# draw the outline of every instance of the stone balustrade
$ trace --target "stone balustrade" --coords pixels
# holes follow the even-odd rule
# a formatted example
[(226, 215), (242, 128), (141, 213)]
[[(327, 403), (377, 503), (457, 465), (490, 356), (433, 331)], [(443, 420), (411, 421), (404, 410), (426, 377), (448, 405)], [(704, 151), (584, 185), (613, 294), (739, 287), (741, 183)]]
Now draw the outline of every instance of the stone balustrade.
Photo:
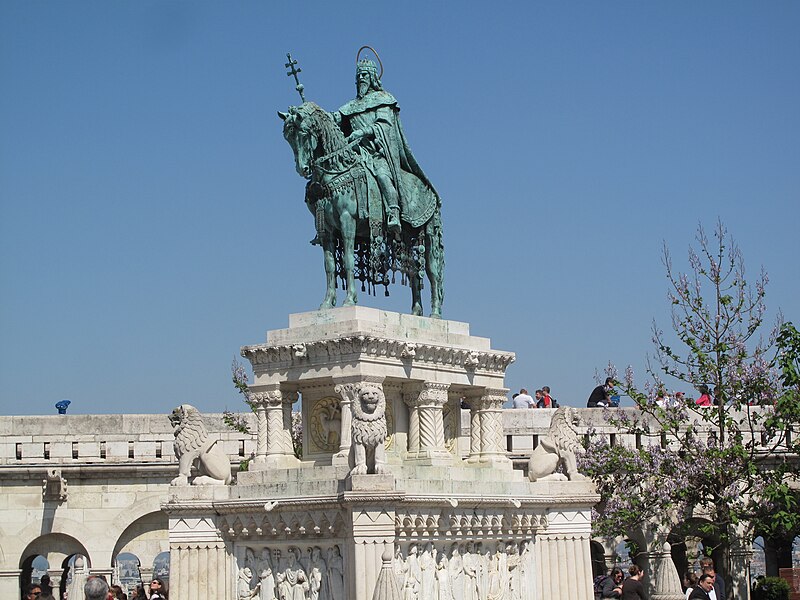
[[(176, 463), (173, 431), (166, 414), (123, 414), (119, 415), (58, 415), (36, 416), (0, 416), (0, 473), (4, 467), (49, 464), (56, 466), (107, 464), (127, 464), (168, 465)], [(232, 430), (224, 423), (221, 414), (208, 414), (203, 416), (210, 435), (217, 439), (233, 464), (238, 463), (256, 451), (255, 437)], [(256, 415), (243, 415), (247, 420), (250, 430), (256, 432)]]

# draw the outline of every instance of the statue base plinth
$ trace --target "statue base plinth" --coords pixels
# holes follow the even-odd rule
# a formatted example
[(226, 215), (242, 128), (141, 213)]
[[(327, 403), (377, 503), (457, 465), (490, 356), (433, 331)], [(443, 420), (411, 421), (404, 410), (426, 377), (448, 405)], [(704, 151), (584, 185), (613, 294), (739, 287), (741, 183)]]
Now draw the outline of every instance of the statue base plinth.
[[(504, 570), (498, 575), (514, 598), (545, 598), (556, 600), (592, 597), (590, 552), (591, 508), (599, 499), (590, 481), (531, 483), (506, 457), (502, 418), (507, 391), (504, 385), (505, 370), (514, 359), (513, 353), (491, 349), (490, 339), (472, 336), (466, 323), (431, 319), (354, 306), (289, 316), (289, 328), (268, 332), (266, 343), (241, 349), (253, 368), (262, 418), (258, 448), (271, 447), (270, 440), (286, 439), (292, 426), (292, 406), (301, 397), (303, 460), (274, 454), (252, 460), (250, 471), (237, 474), (237, 485), (221, 489), (229, 495), (200, 503), (181, 487), (163, 508), (170, 516), (170, 549), (177, 564), (193, 561), (192, 548), (225, 548), (232, 573), (225, 594), (209, 594), (196, 577), (177, 584), (197, 592), (197, 596), (233, 600), (246, 594), (263, 554), (270, 555), (277, 584), (265, 596), (278, 598), (277, 581), (298, 580), (277, 575), (302, 567), (310, 581), (313, 562), (325, 574), (332, 597), (354, 600), (387, 600), (373, 597), (384, 553), (394, 554), (394, 573), (421, 568), (429, 586), (439, 555), (474, 566), (473, 572), (490, 572), (493, 566)], [(386, 464), (390, 473), (350, 476), (350, 456)], [(434, 597), (430, 589), (421, 588), (407, 598)], [(301, 597), (305, 590), (281, 589), (287, 597)], [(213, 523), (213, 532), (198, 526)], [(353, 439), (361, 440), (363, 447), (350, 444)]]

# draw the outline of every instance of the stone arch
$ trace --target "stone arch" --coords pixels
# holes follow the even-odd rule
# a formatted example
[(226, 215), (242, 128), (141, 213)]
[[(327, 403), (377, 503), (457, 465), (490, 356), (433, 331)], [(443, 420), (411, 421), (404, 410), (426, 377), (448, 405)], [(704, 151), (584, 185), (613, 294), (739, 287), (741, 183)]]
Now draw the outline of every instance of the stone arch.
[[(114, 518), (109, 528), (110, 532), (119, 539), (136, 521), (150, 514), (159, 512), (165, 515), (166, 520), (166, 513), (161, 512), (161, 505), (164, 495), (164, 491), (160, 491), (150, 496), (143, 497), (138, 497), (136, 502)], [(116, 547), (114, 553), (115, 556), (117, 554)]]
[(62, 572), (61, 592), (64, 591), (65, 580), (69, 561), (74, 555), (81, 555), (86, 558), (87, 564), (91, 565), (91, 559), (88, 551), (84, 545), (74, 537), (64, 533), (50, 533), (36, 537), (26, 546), (19, 559), (20, 577), (20, 588), (24, 589), (31, 581), (32, 567), (33, 562), (37, 556), (45, 557), (50, 570), (61, 568)]
[[(714, 523), (708, 519), (700, 517), (691, 517), (675, 525), (670, 532), (667, 540), (671, 546), (672, 559), (681, 579), (687, 571), (695, 570), (694, 563), (697, 559), (694, 545), (701, 546), (705, 549), (711, 548), (716, 549), (719, 545), (720, 537), (714, 530)], [(720, 563), (720, 558), (717, 550), (713, 550), (711, 555), (716, 565)]]
[(117, 556), (123, 553), (129, 553), (135, 555), (139, 560), (140, 567), (149, 567), (160, 553), (169, 549), (168, 530), (168, 518), (166, 514), (159, 510), (149, 512), (140, 516), (129, 524), (119, 536), (115, 545), (112, 555), (112, 566), (116, 567)]
[(772, 577), (779, 576), (780, 569), (787, 568), (798, 568), (794, 563), (794, 553), (793, 548), (797, 544), (800, 537), (800, 531), (794, 531), (784, 532), (780, 535), (768, 535), (761, 531), (755, 530), (753, 536), (754, 550), (758, 544), (757, 540), (761, 539), (761, 546), (758, 550), (763, 551), (764, 567), (763, 573), (752, 571), (753, 576), (760, 574)]
[(28, 544), (20, 557), (19, 564), (19, 568), (23, 568), (23, 565), (28, 558), (38, 555), (44, 556), (48, 561), (51, 566), (55, 564), (61, 564), (75, 554), (79, 554), (84, 555), (91, 567), (91, 558), (88, 551), (84, 545), (74, 537), (64, 533), (49, 533), (38, 537)]

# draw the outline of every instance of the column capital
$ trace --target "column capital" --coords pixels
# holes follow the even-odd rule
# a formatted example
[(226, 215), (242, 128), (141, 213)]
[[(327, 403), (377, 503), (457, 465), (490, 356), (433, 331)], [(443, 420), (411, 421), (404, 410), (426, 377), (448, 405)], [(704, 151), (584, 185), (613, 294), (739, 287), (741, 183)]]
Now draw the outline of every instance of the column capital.
[(421, 381), (404, 384), (402, 392), (404, 402), (410, 407), (436, 406), (441, 407), (447, 403), (450, 384), (428, 381)]
[(351, 403), (355, 401), (362, 388), (367, 387), (377, 387), (382, 391), (382, 384), (385, 377), (371, 376), (354, 376), (350, 377), (341, 377), (333, 378), (335, 386), (334, 390), (341, 398), (343, 403)]
[(283, 399), (282, 392), (279, 384), (269, 384), (265, 385), (257, 385), (249, 386), (249, 401), (256, 407), (280, 406)]
[(471, 408), (476, 410), (501, 409), (503, 404), (507, 401), (508, 388), (485, 388), (471, 391), (466, 394), (467, 400)]

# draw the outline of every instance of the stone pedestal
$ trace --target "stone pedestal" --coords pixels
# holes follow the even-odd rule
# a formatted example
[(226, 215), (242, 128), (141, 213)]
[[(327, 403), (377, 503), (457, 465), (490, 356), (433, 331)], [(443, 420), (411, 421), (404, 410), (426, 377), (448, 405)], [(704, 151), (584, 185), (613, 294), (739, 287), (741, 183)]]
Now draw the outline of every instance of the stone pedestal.
[[(529, 482), (506, 456), (501, 414), (507, 391), (502, 382), (514, 354), (491, 349), (489, 339), (470, 336), (468, 324), (399, 314), (362, 307), (349, 307), (290, 316), (290, 328), (268, 332), (266, 343), (242, 348), (242, 354), (252, 363), (255, 379), (251, 390), (259, 424), (257, 451), (249, 472), (238, 473), (237, 485), (202, 492), (190, 487), (177, 488), (163, 508), (170, 516), (170, 546), (172, 554), (172, 597), (246, 598), (258, 589), (263, 597), (301, 597), (322, 600), (372, 600), (384, 558), (390, 556), (394, 582), (407, 600), (433, 600), (442, 586), (452, 586), (452, 598), (502, 597), (511, 600), (568, 600), (591, 597), (590, 529), (592, 505), (599, 499), (590, 481)], [(370, 421), (380, 414), (384, 452), (374, 451), (377, 474), (352, 469), (358, 448), (363, 455), (365, 430), (355, 426)], [(291, 405), (300, 394), (303, 422), (303, 460), (291, 455)], [(461, 457), (459, 440), (461, 404), (469, 405), (472, 427), (468, 455)], [(369, 394), (383, 397), (378, 412), (366, 414)]]

